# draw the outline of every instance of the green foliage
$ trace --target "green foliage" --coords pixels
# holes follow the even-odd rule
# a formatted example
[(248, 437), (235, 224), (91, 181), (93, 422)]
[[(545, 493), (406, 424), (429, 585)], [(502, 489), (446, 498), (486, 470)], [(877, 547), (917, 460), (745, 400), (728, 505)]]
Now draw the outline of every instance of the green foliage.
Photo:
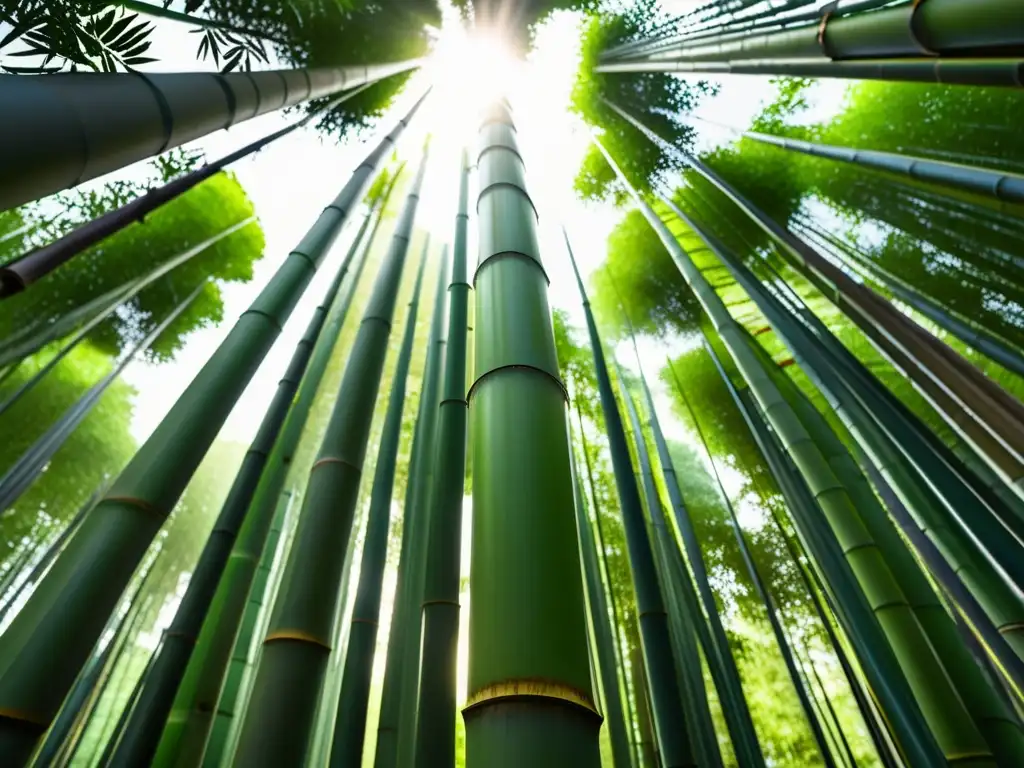
[[(110, 290), (144, 276), (169, 259), (253, 214), (253, 206), (232, 173), (220, 173), (149, 215), (144, 222), (136, 223), (96, 245), (39, 281), (30, 291), (23, 292), (0, 304), (0, 339), (30, 325), (42, 327)], [(251, 280), (254, 262), (262, 257), (264, 242), (261, 229), (255, 222), (226, 237), (142, 291), (89, 336), (98, 348), (115, 356), (151, 330), (206, 277), (212, 278), (189, 308), (177, 318), (148, 353), (154, 359), (167, 360), (181, 347), (185, 335), (220, 321), (223, 315), (222, 295), (216, 281), (243, 282)], [(126, 188), (117, 181), (98, 192), (80, 193), (62, 198), (68, 202), (68, 216), (60, 222), (60, 228), (70, 228), (121, 204), (139, 190)]]
[[(593, 71), (603, 51), (611, 47), (649, 34), (659, 21), (657, 0), (637, 0), (619, 12), (595, 14), (588, 22), (581, 39), (581, 62), (572, 94), (572, 109), (589, 124), (601, 129), (601, 139), (632, 185), (644, 192), (650, 191), (683, 166), (679, 157), (652, 144), (643, 134), (612, 111), (604, 101), (611, 101), (639, 119), (656, 133), (680, 149), (687, 150), (693, 143), (696, 131), (680, 119), (680, 115), (693, 110), (703, 97), (716, 93), (716, 87), (705, 81), (689, 82), (665, 73), (598, 74)], [(610, 196), (620, 203), (628, 197), (625, 189), (617, 182), (613, 171), (595, 146), (591, 146), (575, 182), (576, 190), (586, 199), (606, 199)]]

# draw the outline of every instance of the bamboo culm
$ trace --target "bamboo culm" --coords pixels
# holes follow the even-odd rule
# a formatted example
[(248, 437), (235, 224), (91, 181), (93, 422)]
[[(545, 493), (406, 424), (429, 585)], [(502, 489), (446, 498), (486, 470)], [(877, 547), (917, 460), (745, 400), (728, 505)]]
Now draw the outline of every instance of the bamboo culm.
[(312, 469), (280, 590), (275, 600), (242, 729), (235, 759), (239, 764), (277, 766), (301, 763), (308, 749), (320, 690), (331, 651), (345, 551), (353, 521), (364, 457), (387, 350), (393, 316), (417, 210), (427, 157), (426, 151), (405, 202), (350, 353), (334, 408)]
[(381, 65), (218, 74), (200, 73), (148, 73), (144, 79), (133, 73), (87, 74), (61, 73), (38, 77), (0, 75), (0, 114), (15, 116), (0, 125), (0, 211), (49, 195), (257, 116), (325, 96), (420, 66), (420, 59)]
[(291, 464), (315, 397), (344, 323), (390, 194), (400, 175), (399, 169), (365, 216), (342, 262), (355, 265), (345, 291), (337, 297), (327, 316), (323, 330), (318, 338), (295, 399), (254, 492), (250, 511), (246, 515), (208, 613), (217, 620), (205, 620), (178, 691), (156, 755), (155, 765), (164, 766), (198, 763), (208, 740), (237, 637), (241, 629), (248, 598)]
[(466, 386), (467, 332), (470, 285), (467, 281), (468, 194), (470, 167), (468, 153), (462, 155), (449, 300), (448, 329), (443, 383), (438, 408), (429, 519), (422, 600), (422, 635), (414, 765), (426, 768), (454, 756), (457, 664), (462, 518), (466, 468), (467, 414)]
[[(8, 716), (0, 720), (0, 763), (22, 765), (47, 727), (102, 630), (106, 618), (233, 407), (277, 337), (342, 226), (407, 123), (427, 96), (422, 96), (393, 131), (376, 146), (245, 313), (112, 486), (106, 497), (86, 517), (79, 529), (0, 641), (0, 656), (5, 664), (0, 673), (0, 705), (7, 712), (31, 713), (25, 722)], [(48, 686), (38, 686), (39, 675), (46, 675)]]
[(340, 767), (361, 765), (372, 670), (375, 651), (391, 513), (391, 505), (398, 449), (402, 430), (407, 381), (415, 336), (419, 299), (428, 253), (424, 248), (407, 316), (406, 326), (393, 378), (374, 474), (358, 583), (341, 680), (341, 685), (329, 765)]

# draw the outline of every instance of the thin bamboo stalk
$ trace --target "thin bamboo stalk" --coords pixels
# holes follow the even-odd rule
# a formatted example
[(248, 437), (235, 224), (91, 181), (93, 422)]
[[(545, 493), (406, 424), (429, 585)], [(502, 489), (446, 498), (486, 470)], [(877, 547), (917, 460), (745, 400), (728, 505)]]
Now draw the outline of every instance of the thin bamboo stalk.
[[(0, 673), (0, 704), (6, 711), (25, 713), (26, 720), (0, 719), (0, 758), (13, 766), (24, 761), (51, 720), (134, 569), (177, 500), (230, 411), (267, 353), (350, 211), (360, 199), (376, 169), (426, 96), (422, 97), (386, 138), (374, 149), (257, 298), (115, 482), (106, 498), (90, 512), (74, 537), (0, 641), (0, 656), (6, 665)], [(41, 675), (49, 680), (48, 686), (37, 685)]]
[[(837, 478), (853, 501), (868, 533), (877, 546), (958, 694), (999, 761), (1013, 763), (1024, 759), (1024, 734), (1011, 711), (1005, 707), (974, 664), (945, 609), (940, 603), (927, 578), (883, 510), (873, 490), (844, 445), (821, 415), (783, 373), (773, 376), (780, 391), (817, 445)], [(770, 322), (781, 330), (787, 342), (802, 361), (822, 360), (822, 351), (813, 345), (802, 348), (793, 339), (793, 333), (784, 316), (769, 304), (764, 287), (750, 277), (736, 261), (715, 241), (702, 233), (692, 220), (687, 221), (704, 238), (754, 299), (765, 309)], [(829, 392), (838, 389), (834, 379), (826, 379), (824, 383)], [(855, 424), (869, 418), (865, 413), (852, 419)]]
[(378, 767), (409, 766), (413, 758), (418, 694), (421, 627), (420, 617), (426, 552), (426, 533), (429, 523), (429, 508), (426, 503), (434, 457), (435, 430), (446, 342), (444, 318), (447, 259), (441, 258), (441, 269), (434, 297), (425, 368), (421, 385), (404, 506), (402, 544), (386, 661), (374, 764)]
[[(933, 654), (922, 653), (921, 648), (929, 648), (925, 633), (911, 610), (901, 589), (864, 524), (853, 502), (801, 422), (771, 381), (742, 331), (714, 290), (673, 235), (642, 198), (633, 191), (640, 209), (667, 249), (715, 327), (785, 447), (810, 486), (836, 540), (840, 545), (893, 649), (907, 673), (918, 702), (947, 755), (977, 755), (977, 765), (993, 764), (992, 755), (948, 681), (940, 662)], [(612, 159), (595, 139), (623, 183), (628, 184)]]
[(322, 330), (330, 307), (334, 302), (350, 264), (347, 258), (340, 265), (321, 302), (317, 307), (285, 370), (253, 441), (244, 457), (219, 514), (161, 646), (156, 653), (145, 685), (140, 692), (138, 705), (127, 724), (119, 744), (107, 765), (131, 767), (150, 763), (157, 748), (165, 722), (172, 707), (179, 683), (188, 665), (194, 648), (262, 474), (285, 422)]
[(316, 343), (304, 377), (253, 496), (250, 512), (246, 515), (208, 614), (216, 619), (205, 620), (189, 663), (181, 682), (154, 761), (158, 766), (193, 765), (200, 761), (210, 735), (233, 652), (240, 634), (251, 586), (264, 551), (288, 473), (316, 395), (347, 315), (390, 195), (401, 173), (400, 168), (363, 220), (343, 260), (347, 264), (356, 263), (345, 292), (335, 300)]
[(353, 97), (373, 84), (374, 80), (343, 93), (303, 119), (254, 141), (226, 155), (163, 185), (149, 190), (141, 196), (74, 229), (56, 240), (27, 253), (0, 268), (0, 299), (19, 292), (95, 244), (136, 222), (142, 222), (145, 216), (212, 177), (231, 164), (257, 152), (273, 142), (305, 126), (315, 118)]
[(352, 527), (364, 456), (386, 356), (394, 311), (426, 168), (427, 154), (425, 150), (354, 342), (336, 400), (317, 458), (311, 470), (295, 536), (284, 574), (281, 589), (275, 600), (235, 758), (239, 764), (277, 766), (301, 763), (308, 749), (318, 697), (331, 651), (335, 614), (348, 538)]
[(1018, 88), (1024, 87), (1024, 59), (1017, 58), (967, 59), (907, 58), (833, 61), (817, 59), (778, 59), (735, 61), (688, 61), (644, 60), (602, 63), (594, 68), (595, 73), (631, 73), (658, 72), (763, 75), (786, 77), (800, 77), (911, 82)]
[(470, 588), (473, 597), (469, 620), (468, 700), (464, 710), (467, 768), (528, 765), (597, 767), (600, 762), (599, 735), (601, 719), (594, 707), (588, 655), (585, 607), (574, 515), (568, 438), (565, 419), (566, 394), (559, 372), (547, 298), (547, 277), (541, 261), (535, 208), (527, 191), (523, 161), (518, 152), (514, 120), (503, 98), (488, 106), (479, 131), (479, 259), (475, 276), (476, 304), (475, 350), (476, 378), (469, 392), (473, 462), (473, 513)]
[(197, 288), (175, 307), (162, 321), (125, 353), (112, 370), (91, 387), (54, 422), (22, 455), (0, 479), (0, 509), (8, 509), (32, 484), (45, 469), (50, 460), (93, 409), (106, 391), (118, 378), (126, 367), (140, 354), (145, 352), (155, 342), (168, 326), (183, 313), (206, 287), (205, 278)]
[(0, 416), (4, 413), (43, 378), (99, 325), (108, 318), (119, 308), (136, 296), (140, 292), (178, 266), (187, 262), (224, 238), (256, 221), (255, 216), (250, 216), (176, 256), (139, 280), (130, 283), (125, 292), (117, 295), (107, 308), (98, 313), (82, 326), (79, 331), (32, 376), (0, 403)]
[(377, 633), (391, 513), (391, 504), (398, 449), (402, 430), (407, 381), (415, 336), (419, 299), (428, 252), (424, 249), (408, 310), (405, 330), (394, 374), (375, 468), (357, 589), (346, 651), (330, 756), (330, 766), (361, 766), (366, 725), (366, 718)]
[[(648, 668), (654, 724), (662, 758), (668, 766), (694, 766), (689, 724), (678, 685), (678, 672), (672, 653), (668, 619), (655, 565), (655, 558), (647, 533), (641, 499), (632, 468), (625, 431), (612, 388), (600, 339), (581, 276), (576, 271), (577, 283), (586, 316), (606, 430), (608, 436), (635, 589), (641, 641), (645, 663)], [(571, 247), (567, 240), (567, 249), (571, 255)]]
[[(737, 390), (712, 347), (706, 343), (705, 347), (741, 413), (789, 504), (789, 508), (807, 550), (813, 554), (815, 563), (827, 577), (827, 584), (834, 594), (840, 620), (856, 651), (870, 685), (891, 728), (902, 758), (915, 766), (941, 765), (945, 758), (920, 709), (895, 653), (887, 640), (835, 539), (821, 534), (815, 526), (818, 510), (810, 490), (796, 471), (790, 472), (783, 447), (768, 429), (767, 423), (748, 389)], [(805, 497), (811, 506), (793, 502)]]
[(454, 734), (457, 700), (456, 681), (462, 541), (462, 519), (466, 466), (468, 410), (466, 379), (468, 307), (470, 287), (467, 278), (468, 193), (470, 168), (468, 152), (462, 156), (451, 282), (448, 291), (450, 301), (444, 377), (437, 419), (433, 479), (430, 497), (429, 518), (422, 599), (422, 632), (414, 764), (428, 768), (450, 758), (454, 762)]
[[(622, 377), (621, 370), (616, 362), (618, 387), (625, 404), (634, 440), (634, 448), (639, 466), (642, 492), (655, 542), (656, 563), (666, 599), (672, 645), (684, 709), (692, 718), (686, 722), (690, 729), (690, 738), (694, 746), (694, 756), (698, 765), (723, 766), (706, 694), (700, 655), (694, 636), (698, 623), (703, 624), (704, 616), (697, 616), (687, 609), (696, 605), (696, 599), (678, 548), (668, 531), (641, 423), (635, 405)], [(712, 649), (709, 642), (705, 647), (708, 655)], [(680, 595), (685, 592), (688, 599), (680, 600)], [(707, 639), (706, 626), (701, 634)]]
[[(587, 511), (587, 506), (580, 476), (576, 468), (575, 450), (571, 454), (576, 491), (575, 495), (578, 531), (591, 618), (594, 628), (598, 672), (603, 693), (604, 713), (611, 747), (613, 768), (632, 768), (632, 754), (622, 701), (623, 692), (620, 688), (621, 665), (618, 660), (612, 626), (610, 622), (607, 601), (601, 579), (600, 569), (594, 537)], [(569, 431), (571, 439), (573, 431), (570, 424)]]
[(0, 211), (67, 188), (254, 117), (418, 67), (420, 59), (381, 65), (218, 74), (196, 73), (148, 74), (143, 78), (131, 73), (88, 74), (63, 72), (42, 77), (0, 76), (0, 113), (8, 115), (0, 143)]

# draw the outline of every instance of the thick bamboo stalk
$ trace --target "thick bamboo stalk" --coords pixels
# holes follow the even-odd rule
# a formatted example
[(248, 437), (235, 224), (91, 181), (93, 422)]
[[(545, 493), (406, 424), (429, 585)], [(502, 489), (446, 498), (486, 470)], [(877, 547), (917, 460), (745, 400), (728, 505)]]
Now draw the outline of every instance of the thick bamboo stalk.
[(421, 612), (422, 628), (414, 764), (425, 768), (446, 763), (449, 756), (454, 762), (454, 733), (457, 701), (456, 680), (462, 541), (462, 518), (466, 465), (468, 408), (466, 384), (468, 306), (471, 287), (467, 280), (468, 193), (470, 167), (468, 153), (463, 152), (453, 254), (444, 378), (438, 410), (434, 458)]
[(291, 408), (253, 495), (251, 511), (247, 513), (208, 613), (212, 618), (205, 621), (181, 682), (154, 761), (158, 766), (193, 765), (202, 758), (225, 682), (233, 649), (238, 642), (251, 586), (264, 550), (284, 484), (316, 395), (350, 306), (391, 192), (401, 173), (399, 169), (363, 220), (343, 260), (344, 264), (356, 263), (344, 295), (338, 297), (330, 310)]
[(710, 39), (674, 46), (649, 55), (654, 59), (722, 61), (809, 59), (843, 60), (876, 59), (919, 56), (923, 53), (943, 58), (967, 56), (994, 58), (1019, 51), (1024, 42), (1024, 8), (1013, 0), (972, 0), (969, 6), (957, 0), (927, 0), (866, 13), (837, 17), (827, 14), (820, 23), (760, 34), (746, 34), (738, 39)]
[(420, 619), (426, 551), (426, 535), (430, 512), (427, 502), (434, 458), (435, 430), (446, 342), (444, 317), (447, 258), (441, 258), (441, 269), (434, 297), (425, 368), (421, 387), (404, 503), (405, 514), (397, 584), (386, 660), (374, 763), (378, 768), (410, 765), (413, 758), (418, 693), (421, 626)]
[(8, 116), (0, 127), (0, 210), (5, 210), (67, 188), (257, 116), (418, 67), (421, 59), (369, 66), (222, 74), (194, 73), (159, 74), (113, 73), (106, 74), (63, 73), (39, 77), (0, 75), (0, 113)]
[[(196, 289), (181, 302), (155, 327), (126, 353), (109, 372), (88, 390), (57, 419), (19, 458), (0, 479), (0, 509), (8, 509), (32, 484), (45, 469), (50, 460), (97, 404), (104, 393), (118, 378), (126, 367), (140, 354), (145, 352), (156, 341), (166, 328), (186, 310), (206, 286), (205, 278)], [(2, 754), (2, 735), (0, 735), (0, 754)], [(16, 618), (7, 632), (18, 622)]]
[(101, 323), (111, 316), (116, 310), (154, 282), (178, 266), (187, 262), (224, 238), (256, 221), (255, 216), (250, 216), (176, 256), (139, 280), (129, 284), (126, 291), (117, 295), (105, 309), (95, 315), (59, 350), (30, 378), (0, 403), (0, 416), (22, 396), (34, 386)]
[(361, 765), (362, 761), (367, 709), (376, 643), (391, 514), (391, 504), (398, 450), (402, 430), (407, 381), (415, 336), (419, 297), (429, 251), (424, 249), (407, 315), (405, 331), (399, 353), (381, 435), (371, 492), (359, 577), (348, 638), (330, 756), (330, 765), (338, 768)]
[(594, 68), (595, 73), (632, 73), (655, 72), (764, 75), (784, 77), (805, 77), (928, 83), (1019, 88), (1024, 87), (1024, 58), (966, 59), (908, 58), (904, 59), (879, 59), (844, 61), (816, 59), (725, 61), (693, 61), (641, 60), (603, 63)]
[(566, 394), (560, 378), (547, 298), (547, 277), (540, 258), (536, 212), (526, 187), (524, 165), (518, 151), (514, 121), (506, 101), (497, 99), (486, 111), (479, 133), (479, 260), (475, 276), (476, 304), (475, 346), (476, 378), (469, 392), (473, 462), (473, 517), (470, 587), (473, 598), (469, 621), (469, 699), (463, 711), (466, 727), (467, 768), (499, 768), (525, 765), (598, 767), (601, 716), (595, 710), (591, 688), (583, 588), (573, 509), (573, 491), (565, 417)]
[[(0, 758), (12, 766), (23, 762), (54, 714), (101, 630), (105, 619), (235, 403), (276, 338), (353, 206), (360, 200), (375, 171), (422, 102), (422, 97), (403, 120), (370, 154), (281, 267), (118, 478), (104, 500), (95, 507), (0, 641), (0, 657), (5, 665), (0, 674), (0, 708), (21, 715), (0, 720)], [(37, 683), (44, 675), (49, 683), (44, 687)]]
[(235, 758), (239, 764), (276, 766), (300, 764), (307, 752), (319, 694), (331, 651), (337, 603), (348, 537), (351, 531), (369, 432), (387, 351), (394, 311), (419, 201), (427, 157), (425, 150), (355, 339), (317, 459), (313, 465), (281, 587), (274, 604)]
[(138, 702), (109, 765), (130, 767), (150, 763), (157, 748), (166, 719), (172, 707), (179, 683), (188, 665), (199, 634), (262, 474), (287, 417), (324, 325), (328, 312), (336, 297), (350, 264), (347, 258), (340, 265), (323, 299), (316, 309), (286, 368), (254, 439), (243, 460), (196, 566), (161, 647), (157, 651), (145, 685), (141, 691)]
[[(923, 653), (922, 649), (930, 649), (927, 638), (883, 556), (864, 524), (853, 502), (804, 426), (767, 375), (743, 331), (687, 253), (656, 214), (634, 191), (640, 209), (667, 249), (712, 322), (790, 456), (800, 469), (872, 608), (906, 674), (920, 706), (947, 756), (972, 755), (977, 765), (994, 765), (994, 759), (983, 738), (974, 726), (934, 653)], [(605, 155), (623, 182), (627, 183), (610, 156)]]
[(343, 93), (320, 109), (299, 121), (259, 139), (162, 186), (151, 189), (141, 196), (78, 227), (54, 241), (38, 248), (4, 265), (0, 270), (0, 299), (19, 292), (96, 243), (136, 222), (142, 222), (145, 216), (203, 182), (233, 163), (255, 153), (273, 142), (303, 127), (316, 117), (346, 101), (371, 85), (373, 81)]
[(647, 533), (642, 503), (634, 475), (624, 427), (615, 399), (600, 339), (582, 279), (577, 272), (577, 283), (586, 316), (602, 407), (626, 535), (627, 546), (636, 594), (638, 618), (645, 664), (648, 670), (654, 723), (661, 754), (666, 766), (694, 766), (691, 741), (688, 735), (688, 722), (678, 684), (678, 673), (672, 653), (668, 619), (658, 578), (653, 551)]
[[(687, 723), (697, 765), (722, 767), (722, 761), (707, 699), (700, 654), (694, 637), (698, 624), (703, 624), (704, 618), (688, 610), (696, 606), (696, 599), (678, 547), (668, 530), (641, 423), (634, 403), (616, 362), (618, 387), (626, 407), (634, 442), (634, 448), (640, 472), (642, 493), (654, 539), (656, 563), (666, 599), (672, 645), (684, 708), (689, 717)], [(708, 641), (704, 647), (709, 658), (713, 649)], [(702, 639), (707, 640), (707, 630), (703, 626)]]
[[(611, 747), (613, 768), (632, 768), (632, 755), (623, 706), (623, 691), (620, 687), (621, 665), (619, 661), (604, 588), (602, 582), (595, 540), (589, 519), (582, 481), (576, 466), (575, 450), (570, 453), (573, 466), (577, 523), (589, 608), (594, 631), (598, 672), (603, 693), (604, 713)], [(569, 429), (571, 439), (573, 431), (570, 424)], [(594, 514), (600, 514), (595, 507)]]

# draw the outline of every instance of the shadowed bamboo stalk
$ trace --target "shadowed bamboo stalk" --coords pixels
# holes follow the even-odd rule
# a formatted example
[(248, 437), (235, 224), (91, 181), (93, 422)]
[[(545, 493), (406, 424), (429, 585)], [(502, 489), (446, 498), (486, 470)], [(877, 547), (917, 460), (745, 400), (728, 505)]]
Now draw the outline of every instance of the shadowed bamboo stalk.
[[(764, 760), (739, 675), (719, 613), (690, 513), (684, 502), (671, 456), (656, 411), (653, 398), (642, 369), (632, 323), (623, 305), (623, 309), (636, 355), (651, 428), (665, 486), (684, 548), (692, 570), (710, 633), (702, 642), (715, 686), (723, 703), (722, 710), (733, 745), (741, 763), (746, 766), (763, 765)], [(704, 629), (702, 621), (698, 626), (698, 630)]]
[(0, 210), (5, 210), (67, 188), (260, 115), (419, 67), (421, 59), (395, 63), (365, 66), (220, 74), (198, 73), (148, 73), (144, 79), (133, 73), (89, 74), (61, 73), (38, 77), (0, 75), (0, 114), (5, 114), (0, 155)]
[(855, 650), (868, 682), (890, 727), (902, 757), (913, 765), (942, 765), (945, 761), (940, 747), (917, 703), (899, 660), (886, 637), (835, 538), (822, 534), (819, 510), (811, 491), (773, 433), (769, 430), (767, 421), (745, 384), (738, 390), (706, 337), (704, 346), (742, 415), (783, 494), (806, 550), (811, 553), (815, 567), (819, 569), (833, 596), (839, 618)]
[(593, 706), (584, 598), (573, 506), (573, 487), (565, 417), (566, 393), (560, 378), (547, 296), (547, 276), (541, 262), (535, 209), (528, 193), (512, 115), (506, 100), (495, 100), (486, 111), (479, 132), (479, 259), (475, 276), (476, 303), (475, 346), (476, 379), (469, 391), (471, 421), (473, 510), (469, 632), (468, 700), (464, 709), (467, 768), (531, 765), (597, 767), (600, 762), (599, 737), (601, 718)]
[(144, 277), (129, 284), (126, 291), (117, 295), (106, 308), (94, 316), (30, 378), (0, 403), (0, 415), (7, 411), (21, 397), (34, 386), (68, 354), (76, 348), (79, 343), (86, 339), (91, 331), (148, 286), (178, 266), (187, 262), (224, 238), (256, 221), (255, 216), (250, 216), (176, 256), (172, 258)]
[[(999, 760), (1010, 764), (1024, 760), (1024, 735), (1015, 716), (1003, 703), (976, 666), (945, 609), (940, 603), (926, 576), (900, 536), (846, 447), (821, 415), (785, 374), (777, 373), (772, 377), (782, 394), (803, 424), (853, 501), (871, 537), (876, 543), (943, 666), (982, 734)], [(827, 356), (813, 341), (801, 346), (798, 333), (781, 310), (771, 302), (766, 290), (716, 241), (704, 234), (692, 219), (685, 222), (711, 246), (712, 250), (748, 292), (805, 367), (818, 368)], [(842, 389), (835, 376), (825, 376), (822, 389), (832, 392)], [(919, 490), (915, 506), (926, 514), (934, 516)], [(855, 424), (868, 420), (867, 413), (856, 413), (849, 420)], [(769, 358), (764, 365), (774, 365)]]
[(0, 270), (0, 299), (19, 292), (94, 244), (137, 222), (142, 222), (146, 215), (188, 191), (233, 163), (257, 152), (274, 141), (302, 128), (315, 118), (353, 97), (370, 86), (372, 81), (345, 92), (318, 110), (299, 121), (250, 143), (243, 147), (161, 186), (149, 190), (141, 196), (74, 229), (56, 240), (38, 248), (4, 265)]
[(762, 213), (716, 173), (695, 157), (677, 150), (622, 110), (609, 103), (610, 107), (654, 142), (682, 156), (690, 166), (742, 209), (780, 246), (782, 255), (850, 317), (863, 332), (912, 380), (943, 416), (988, 461), (1015, 493), (1024, 496), (1024, 406), (955, 351), (920, 327), (867, 287), (858, 283), (808, 245)]
[[(347, 257), (340, 265), (321, 302), (317, 307), (285, 370), (253, 441), (243, 460), (196, 566), (161, 647), (157, 651), (135, 709), (108, 765), (130, 767), (151, 763), (181, 679), (186, 669), (209, 608), (269, 457), (280, 434), (325, 324), (326, 316), (338, 293), (350, 263)], [(217, 622), (227, 617), (217, 616)]]
[(468, 406), (466, 398), (467, 324), (470, 286), (467, 280), (468, 194), (470, 167), (468, 153), (464, 152), (461, 164), (458, 209), (456, 216), (451, 283), (449, 287), (449, 313), (444, 378), (438, 409), (433, 467), (433, 486), (430, 490), (429, 518), (422, 598), (422, 638), (420, 658), (414, 765), (426, 767), (447, 764), (448, 755), (454, 763), (454, 733), (457, 701), (456, 682), (459, 621), (462, 515), (465, 483)]
[[(255, 373), (345, 221), (404, 127), (423, 101), (425, 94), (367, 157), (245, 313), (112, 486), (106, 497), (93, 509), (14, 622), (0, 639), (0, 657), (5, 665), (0, 673), (0, 709), (9, 714), (0, 719), (0, 761), (13, 766), (24, 762), (55, 713), (134, 570), (155, 537), (235, 403)], [(49, 681), (46, 686), (37, 685), (41, 675)]]
[(595, 73), (632, 73), (655, 72), (766, 75), (785, 77), (829, 78), (899, 82), (938, 83), (942, 84), (1024, 88), (1024, 59), (1017, 58), (991, 59), (965, 59), (907, 58), (842, 61), (833, 61), (818, 59), (780, 59), (737, 61), (685, 61), (643, 60), (602, 63), (594, 68)]
[(698, 628), (710, 662), (713, 651), (703, 617), (693, 612), (697, 602), (679, 550), (666, 525), (665, 515), (654, 476), (645, 437), (634, 402), (616, 361), (616, 376), (619, 390), (627, 411), (640, 475), (642, 492), (655, 542), (655, 558), (667, 605), (671, 639), (684, 710), (690, 718), (687, 723), (697, 765), (722, 767), (722, 760), (707, 699), (700, 654), (695, 639)]
[[(611, 746), (613, 768), (632, 768), (632, 755), (623, 706), (623, 691), (620, 687), (620, 677), (623, 665), (619, 661), (602, 580), (594, 535), (589, 519), (582, 482), (576, 464), (575, 449), (570, 454), (576, 491), (575, 495), (578, 530), (589, 609), (594, 629), (594, 643), (596, 647), (597, 667), (603, 693), (604, 712)], [(571, 443), (573, 430), (570, 423), (568, 427)], [(595, 507), (594, 512), (595, 516), (601, 512)]]
[(445, 293), (448, 263), (446, 254), (442, 259), (433, 304), (425, 367), (421, 385), (406, 490), (399, 570), (388, 643), (374, 763), (377, 768), (411, 764), (415, 733), (421, 628), (420, 619), (429, 508), (426, 503), (434, 454), (434, 439), (445, 347)]
[(361, 765), (366, 724), (366, 718), (377, 633), (391, 514), (391, 506), (398, 449), (402, 430), (407, 381), (415, 336), (420, 291), (429, 250), (424, 249), (407, 315), (406, 326), (394, 374), (375, 467), (358, 583), (345, 657), (329, 764), (340, 767)]
[(642, 213), (655, 231), (704, 309), (789, 455), (800, 469), (842, 550), (903, 668), (917, 700), (945, 753), (950, 756), (972, 755), (972, 765), (994, 765), (993, 756), (952, 687), (939, 660), (931, 650), (926, 636), (897, 581), (864, 523), (855, 505), (797, 415), (787, 403), (763, 368), (748, 339), (717, 294), (670, 231), (650, 207), (628, 184), (618, 167), (600, 143), (594, 139), (622, 182), (633, 193)]
[(343, 266), (356, 263), (346, 290), (335, 301), (326, 318), (324, 328), (317, 340), (294, 401), (261, 475), (209, 610), (199, 635), (191, 658), (181, 681), (154, 760), (155, 766), (195, 765), (202, 757), (222, 694), (228, 695), (226, 678), (234, 647), (240, 642), (249, 593), (265, 548), (286, 479), (314, 400), (347, 315), (390, 195), (401, 173), (400, 167), (371, 205), (343, 259)]
[(331, 651), (345, 550), (351, 530), (369, 433), (387, 351), (393, 316), (419, 200), (427, 158), (426, 147), (418, 171), (407, 197), (388, 252), (382, 264), (351, 351), (318, 455), (312, 468), (279, 593), (275, 600), (235, 758), (239, 764), (276, 766), (301, 764), (307, 752), (319, 695)]
[[(585, 312), (603, 412), (626, 535), (627, 546), (635, 589), (641, 642), (651, 690), (651, 700), (656, 734), (665, 766), (695, 766), (682, 700), (670, 637), (668, 618), (663, 600), (651, 544), (648, 539), (641, 499), (634, 475), (624, 428), (614, 395), (600, 339), (581, 276), (576, 272), (577, 283)], [(567, 240), (567, 250), (573, 253)]]

